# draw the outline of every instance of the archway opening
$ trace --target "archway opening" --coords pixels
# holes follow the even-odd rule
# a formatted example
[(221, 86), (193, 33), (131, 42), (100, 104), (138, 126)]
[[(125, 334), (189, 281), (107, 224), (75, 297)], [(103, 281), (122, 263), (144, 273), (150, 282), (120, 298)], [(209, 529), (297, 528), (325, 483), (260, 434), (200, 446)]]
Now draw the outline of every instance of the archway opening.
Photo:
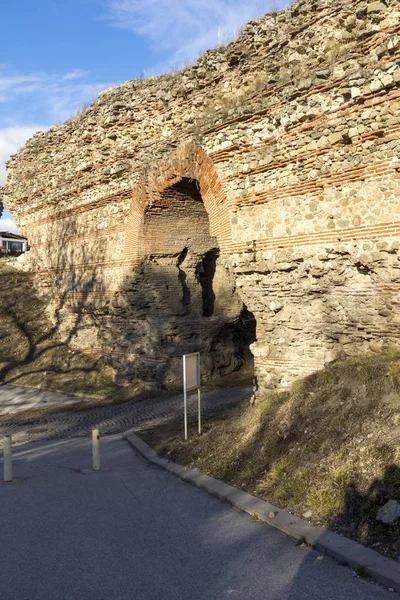
[(253, 375), (252, 356), (249, 347), (255, 340), (255, 321), (244, 305), (237, 292), (233, 276), (225, 266), (216, 238), (210, 235), (208, 215), (203, 202), (198, 181), (193, 179), (183, 178), (153, 198), (144, 215), (141, 245), (142, 260), (137, 270), (134, 299), (141, 313), (141, 337), (136, 346), (144, 354), (150, 354), (155, 365), (151, 376), (149, 368), (146, 376), (155, 378), (160, 387), (171, 389), (180, 388), (182, 384), (181, 363), (183, 354), (200, 350), (202, 359), (202, 376), (205, 381), (218, 381), (235, 373), (243, 375), (250, 381)]

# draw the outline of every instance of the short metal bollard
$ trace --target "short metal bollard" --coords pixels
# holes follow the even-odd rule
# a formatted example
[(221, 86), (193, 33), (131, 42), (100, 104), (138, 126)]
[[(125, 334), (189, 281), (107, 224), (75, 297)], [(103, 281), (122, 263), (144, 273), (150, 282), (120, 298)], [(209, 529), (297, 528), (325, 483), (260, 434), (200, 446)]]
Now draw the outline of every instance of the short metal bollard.
[(3, 443), (3, 462), (4, 474), (3, 476), (4, 482), (10, 482), (13, 480), (12, 463), (12, 439), (11, 435), (5, 435)]
[(92, 430), (92, 445), (93, 467), (93, 471), (100, 471), (101, 469), (100, 443), (100, 432), (97, 428)]

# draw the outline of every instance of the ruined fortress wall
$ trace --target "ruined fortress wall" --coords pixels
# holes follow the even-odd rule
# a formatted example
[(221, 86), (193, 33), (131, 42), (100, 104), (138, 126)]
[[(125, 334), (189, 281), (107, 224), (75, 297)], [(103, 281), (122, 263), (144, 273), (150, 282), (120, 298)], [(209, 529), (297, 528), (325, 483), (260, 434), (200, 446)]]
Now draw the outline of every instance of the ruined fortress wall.
[[(348, 355), (399, 349), (400, 219), (400, 2), (365, 2), (361, 0), (299, 0), (288, 10), (250, 22), (235, 42), (208, 53), (180, 73), (126, 83), (102, 93), (95, 103), (66, 124), (35, 135), (8, 164), (9, 177), (2, 196), (33, 248), (21, 261), (21, 266), (35, 271), (62, 316), (62, 332), (72, 329), (75, 346), (110, 358), (121, 381), (136, 377), (168, 385), (177, 377), (179, 355), (200, 347), (206, 359), (206, 375), (229, 373), (245, 362), (243, 332), (256, 322), (256, 335), (248, 337), (260, 388), (276, 387), (316, 369), (342, 352)], [(215, 267), (207, 266), (214, 251)]]

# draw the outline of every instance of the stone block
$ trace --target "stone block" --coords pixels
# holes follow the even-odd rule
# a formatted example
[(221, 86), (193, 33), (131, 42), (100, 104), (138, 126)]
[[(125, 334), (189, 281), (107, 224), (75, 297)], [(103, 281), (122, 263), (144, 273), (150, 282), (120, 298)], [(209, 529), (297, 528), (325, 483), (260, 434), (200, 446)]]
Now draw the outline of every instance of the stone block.
[(382, 12), (387, 11), (387, 7), (383, 2), (377, 1), (376, 2), (372, 2), (367, 5), (367, 14), (373, 14)]
[(392, 499), (387, 502), (384, 506), (380, 508), (377, 514), (377, 520), (378, 520), (388, 525), (391, 525), (397, 521), (400, 517), (400, 503)]

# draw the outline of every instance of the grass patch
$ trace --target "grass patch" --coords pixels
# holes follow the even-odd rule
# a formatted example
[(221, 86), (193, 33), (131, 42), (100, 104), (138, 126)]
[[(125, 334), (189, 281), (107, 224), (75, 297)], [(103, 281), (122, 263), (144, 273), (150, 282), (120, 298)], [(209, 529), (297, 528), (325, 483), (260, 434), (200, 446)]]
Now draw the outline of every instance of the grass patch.
[(368, 578), (370, 577), (366, 568), (363, 564), (362, 564), (355, 566), (355, 571), (358, 576), (362, 578)]

